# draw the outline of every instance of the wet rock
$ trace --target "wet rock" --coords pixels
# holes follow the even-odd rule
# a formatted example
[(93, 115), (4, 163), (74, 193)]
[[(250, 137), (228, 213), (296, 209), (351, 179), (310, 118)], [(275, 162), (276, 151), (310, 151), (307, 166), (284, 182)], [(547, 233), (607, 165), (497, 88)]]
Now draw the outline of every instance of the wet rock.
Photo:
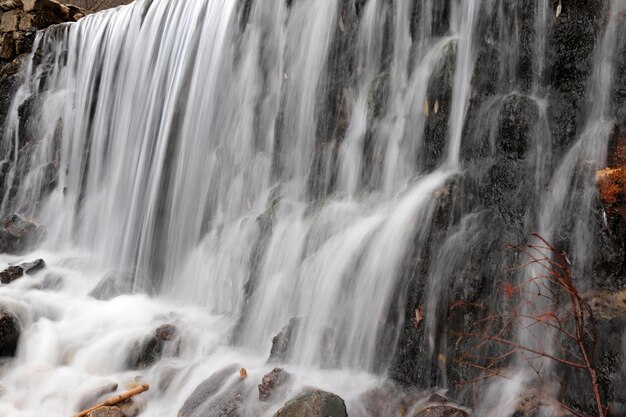
[(118, 383), (109, 383), (94, 389), (84, 394), (78, 403), (77, 407), (75, 407), (77, 411), (85, 410), (99, 403), (103, 396), (115, 392), (118, 388)]
[(0, 273), (0, 283), (5, 284), (9, 284), (14, 281), (22, 277), (25, 271), (19, 266), (10, 266)]
[(132, 400), (134, 399), (130, 399), (116, 405), (119, 407), (124, 417), (137, 417), (142, 412), (145, 407), (145, 404), (138, 401)]
[(164, 341), (169, 341), (173, 340), (176, 334), (176, 328), (174, 325), (170, 324), (165, 324), (158, 327), (155, 332), (155, 336), (157, 340)]
[(36, 261), (21, 264), (20, 266), (26, 274), (31, 274), (36, 272), (46, 267), (45, 260), (41, 259), (34, 260)]
[(171, 324), (164, 324), (157, 328), (154, 334), (135, 346), (127, 360), (127, 366), (131, 369), (144, 369), (152, 365), (161, 359), (166, 342), (173, 341), (176, 334), (176, 327)]
[(258, 385), (259, 397), (259, 401), (270, 401), (271, 399), (284, 394), (292, 376), (282, 368), (276, 368), (269, 373), (263, 376), (261, 384)]
[(587, 81), (590, 74), (593, 60), (593, 51), (605, 19), (605, 3), (600, 0), (580, 0), (563, 6), (561, 15), (554, 22), (551, 29), (547, 61), (550, 66), (549, 81), (551, 91), (550, 104), (552, 116), (555, 120), (551, 124), (554, 141), (559, 145), (568, 145), (575, 139), (584, 119), (583, 114), (586, 108), (586, 101)]
[(42, 234), (42, 229), (35, 224), (35, 223), (16, 214), (11, 214), (5, 218), (2, 225), (3, 227), (0, 231), (0, 252), (14, 253), (18, 253), (23, 251), (29, 247), (29, 245), (39, 238)]
[(110, 407), (101, 407), (87, 414), (87, 417), (126, 417), (119, 407)]
[(319, 390), (313, 391), (306, 391), (297, 397), (291, 400), (282, 408), (276, 413), (274, 417), (347, 417), (346, 407), (343, 399), (334, 394)]
[[(199, 385), (187, 399), (178, 413), (178, 417), (190, 417), (196, 415), (196, 412), (202, 411), (210, 401), (230, 378), (238, 372), (239, 366), (233, 365), (215, 373)], [(205, 414), (209, 416), (214, 414)]]
[(163, 342), (154, 337), (149, 337), (142, 342), (135, 345), (130, 354), (127, 360), (127, 365), (129, 369), (144, 369), (149, 367), (155, 363), (161, 358), (163, 351)]
[(3, 284), (9, 284), (14, 281), (20, 278), (25, 274), (32, 274), (44, 268), (46, 263), (41, 259), (32, 262), (25, 263), (15, 266), (10, 266), (0, 273), (0, 282)]
[(296, 339), (299, 328), (301, 324), (301, 319), (297, 318), (292, 318), (289, 322), (272, 340), (272, 346), (268, 362), (283, 361), (288, 358), (290, 349), (293, 342)]
[(452, 406), (444, 405), (437, 405), (433, 406), (429, 406), (415, 412), (410, 417), (470, 417), (468, 413), (458, 408)]
[(121, 295), (131, 294), (133, 290), (133, 278), (132, 274), (124, 273), (114, 271), (105, 275), (96, 286), (89, 294), (92, 297), (98, 300), (110, 300)]
[[(609, 417), (626, 416), (626, 392), (622, 389), (626, 384), (626, 358), (623, 353), (626, 341), (626, 291), (615, 292), (601, 291), (591, 291), (583, 296), (591, 307), (594, 315), (596, 330), (596, 347), (593, 359), (597, 373), (601, 394), (610, 407)], [(565, 402), (580, 411), (585, 415), (595, 415), (595, 404), (589, 378), (584, 371), (568, 367), (560, 366), (558, 369), (561, 380), (566, 381), (576, 381), (572, 383), (566, 383), (562, 385), (562, 395)], [(577, 348), (572, 348), (573, 352), (578, 353)]]
[(396, 417), (399, 415), (409, 416), (410, 410), (421, 410), (428, 406), (432, 406), (446, 404), (450, 402), (444, 397), (436, 393), (430, 393), (410, 387), (401, 386), (392, 382), (388, 382), (382, 386), (374, 388), (362, 394), (356, 402), (350, 413), (351, 417), (368, 417), (372, 416), (381, 417)]
[(14, 356), (17, 349), (20, 333), (19, 321), (15, 315), (4, 310), (0, 309), (0, 357)]

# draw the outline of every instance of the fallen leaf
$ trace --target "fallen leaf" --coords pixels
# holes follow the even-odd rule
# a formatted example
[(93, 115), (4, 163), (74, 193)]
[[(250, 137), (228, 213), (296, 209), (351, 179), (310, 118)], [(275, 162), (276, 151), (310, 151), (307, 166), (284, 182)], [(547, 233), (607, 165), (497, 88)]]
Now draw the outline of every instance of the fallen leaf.
[(427, 99), (424, 104), (423, 110), (425, 115), (428, 116), (429, 116), (429, 103)]
[(434, 106), (434, 113), (437, 114), (439, 110), (439, 102), (440, 101), (436, 100)]
[(247, 377), (247, 370), (245, 368), (241, 368), (239, 372), (241, 378), (244, 379)]
[(557, 19), (560, 15), (562, 11), (562, 5), (560, 0), (557, 6), (556, 13), (556, 17)]
[(421, 322), (423, 319), (423, 310), (422, 306), (420, 306), (416, 309), (415, 310), (415, 316), (411, 319), (416, 328), (419, 328), (419, 326)]

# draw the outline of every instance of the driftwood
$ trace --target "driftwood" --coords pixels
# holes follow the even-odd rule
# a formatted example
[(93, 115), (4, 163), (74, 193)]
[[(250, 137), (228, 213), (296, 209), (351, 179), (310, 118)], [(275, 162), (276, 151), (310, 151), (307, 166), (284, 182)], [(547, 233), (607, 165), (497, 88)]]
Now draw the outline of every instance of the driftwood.
[(149, 390), (149, 385), (145, 384), (125, 392), (115, 397), (110, 398), (101, 403), (94, 406), (88, 409), (82, 411), (74, 415), (73, 417), (85, 417), (90, 413), (102, 407), (115, 405), (127, 400), (137, 395)]

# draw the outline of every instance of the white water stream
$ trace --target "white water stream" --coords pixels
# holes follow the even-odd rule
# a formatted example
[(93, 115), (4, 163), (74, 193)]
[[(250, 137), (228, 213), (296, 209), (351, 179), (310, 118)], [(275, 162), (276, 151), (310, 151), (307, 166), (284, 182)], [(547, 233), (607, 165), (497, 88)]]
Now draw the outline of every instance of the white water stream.
[[(0, 304), (19, 315), (23, 332), (17, 357), (0, 371), (0, 417), (71, 416), (83, 394), (112, 381), (122, 386), (137, 381), (151, 384), (142, 416), (174, 416), (192, 391), (212, 373), (234, 363), (248, 370), (244, 415), (273, 415), (283, 402), (263, 406), (256, 398), (256, 384), (275, 365), (267, 363), (273, 337), (293, 318), (300, 318), (300, 327), (285, 367), (297, 377), (289, 392), (296, 394), (302, 386), (313, 386), (336, 393), (347, 401), (349, 413), (363, 392), (382, 384), (404, 322), (402, 298), (396, 292), (403, 287), (401, 268), (408, 252), (426, 245), (441, 190), (462, 169), (461, 144), (477, 55), (479, 16), (492, 8), (493, 0), (452, 1), (449, 29), (443, 37), (432, 33), (436, 0), (424, 2), (420, 30), (411, 39), (410, 0), (367, 0), (359, 17), (350, 19), (338, 0), (294, 0), (289, 8), (283, 0), (253, 0), (247, 18), (236, 0), (139, 0), (132, 4), (86, 17), (76, 24), (58, 27), (37, 39), (51, 61), (39, 67), (28, 61), (26, 79), (10, 111), (4, 145), (16, 143), (19, 132), (18, 106), (31, 95), (38, 96), (45, 110), (37, 120), (40, 146), (32, 158), (35, 168), (52, 160), (61, 167), (56, 188), (43, 200), (38, 191), (45, 180), (40, 170), (32, 169), (11, 204), (5, 194), (0, 215), (16, 209), (47, 227), (47, 236), (38, 250), (23, 257), (0, 255), (0, 267), (41, 257), (49, 267), (0, 289)], [(345, 138), (329, 146), (319, 134), (321, 91), (332, 82), (333, 41), (348, 29), (347, 24), (358, 25), (354, 42), (355, 82), (339, 94), (350, 108)], [(433, 104), (428, 95), (429, 83), (450, 51), (456, 52), (451, 103), (441, 103), (450, 114), (444, 153), (433, 170), (417, 162), (424, 147), (424, 129)], [(129, 350), (161, 324), (175, 323), (181, 342), (176, 353), (170, 345), (157, 365), (137, 372), (125, 369)], [(109, 272), (130, 278), (136, 293), (101, 302), (87, 295)], [(445, 246), (427, 290), (434, 299), (443, 296), (446, 266), (456, 256), (455, 245)], [(371, 108), (376, 86), (387, 81), (386, 105), (374, 121)], [(544, 54), (546, 8), (538, 8), (538, 54)], [(322, 166), (337, 166), (337, 176), (314, 170), (315, 153), (323, 154)], [(327, 193), (316, 201), (309, 190), (319, 175)], [(392, 328), (389, 350), (380, 355), (380, 339)], [(62, 277), (63, 286), (53, 291), (42, 288), (54, 277)], [(471, 225), (450, 237), (450, 243), (472, 233)], [(47, 89), (40, 91), (39, 78), (45, 75)], [(543, 72), (543, 57), (533, 71)]]

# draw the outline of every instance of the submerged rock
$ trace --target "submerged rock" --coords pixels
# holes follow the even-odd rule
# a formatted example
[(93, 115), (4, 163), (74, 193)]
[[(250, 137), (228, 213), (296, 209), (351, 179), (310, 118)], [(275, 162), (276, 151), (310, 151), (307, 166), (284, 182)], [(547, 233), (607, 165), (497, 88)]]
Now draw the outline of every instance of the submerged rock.
[(216, 372), (203, 382), (194, 390), (178, 412), (178, 417), (192, 417), (200, 408), (204, 408), (211, 398), (217, 394), (229, 377), (230, 377), (236, 373), (240, 367), (236, 365), (234, 365)]
[(292, 375), (281, 368), (276, 368), (262, 378), (262, 383), (258, 385), (259, 397), (259, 401), (269, 401), (274, 398), (285, 393), (287, 387)]
[(113, 271), (104, 276), (96, 286), (89, 294), (92, 297), (98, 300), (110, 300), (121, 295), (124, 295), (132, 293), (133, 287), (133, 277), (131, 274), (121, 273)]
[(60, 275), (52, 273), (48, 273), (44, 278), (40, 286), (41, 290), (58, 291), (64, 288), (64, 278)]
[(276, 417), (347, 417), (346, 407), (343, 399), (334, 394), (319, 390), (306, 391), (290, 401), (274, 415)]
[(14, 356), (17, 349), (20, 333), (19, 321), (15, 315), (4, 310), (0, 309), (0, 357)]

